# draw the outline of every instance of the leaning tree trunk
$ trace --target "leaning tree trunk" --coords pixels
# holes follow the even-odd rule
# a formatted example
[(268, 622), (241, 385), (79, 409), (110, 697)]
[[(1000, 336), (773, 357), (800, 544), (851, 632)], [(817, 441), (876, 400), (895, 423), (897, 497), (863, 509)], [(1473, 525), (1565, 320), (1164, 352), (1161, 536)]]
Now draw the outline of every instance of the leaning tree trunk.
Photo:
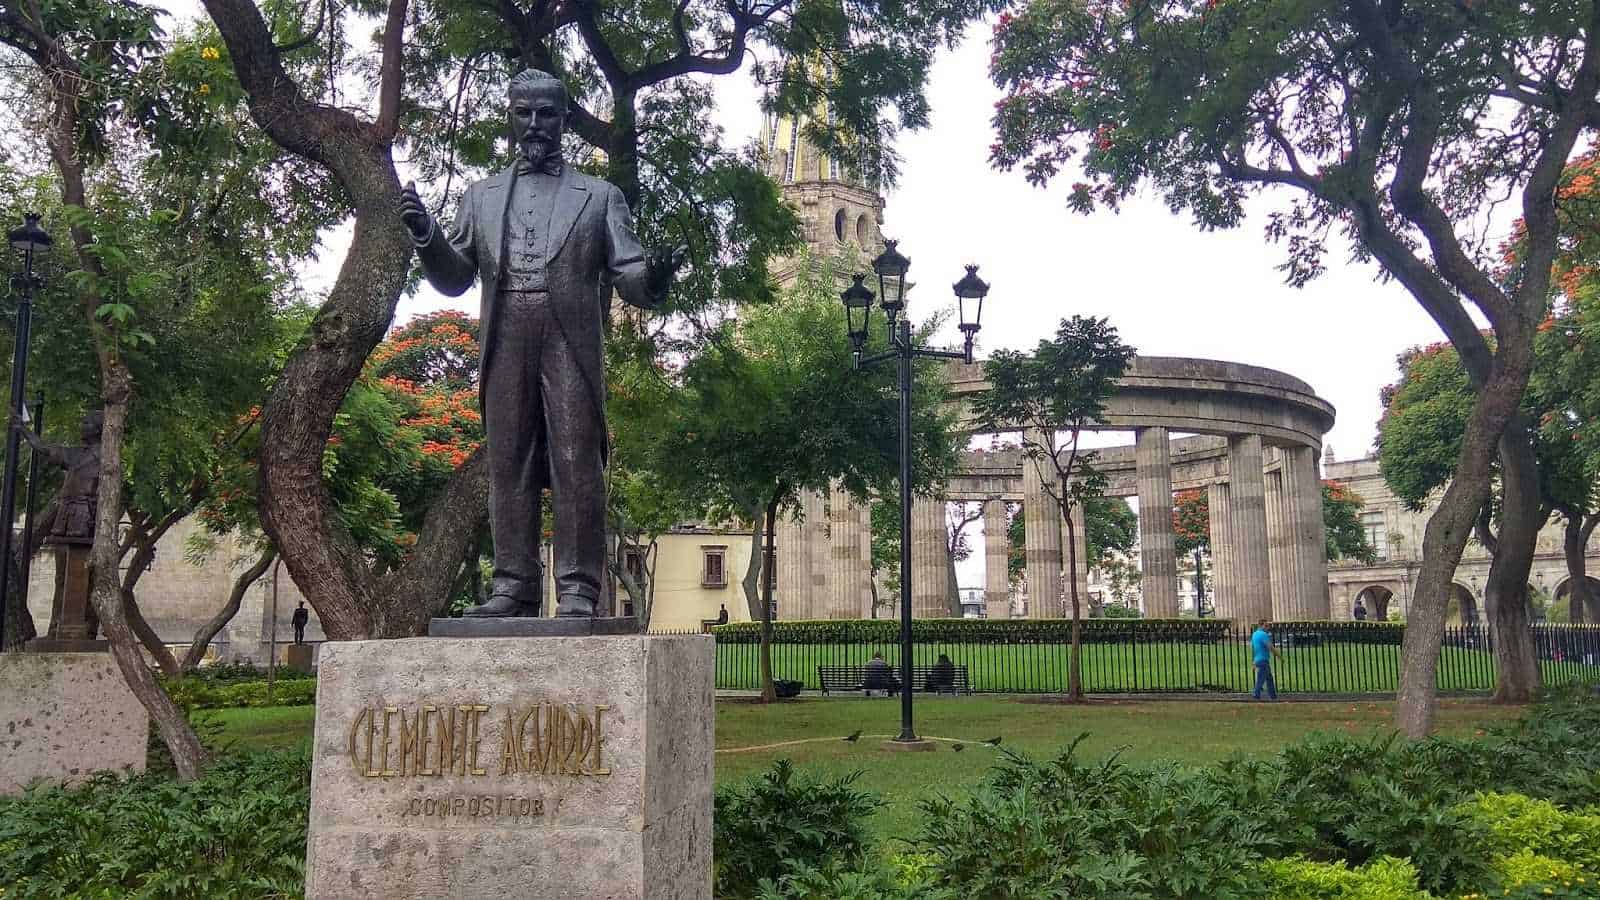
[[(94, 343), (104, 410), (95, 532), (90, 558), (92, 575), (91, 602), (123, 678), (156, 723), (174, 761), (180, 781), (197, 779), (207, 756), (183, 712), (173, 702), (146, 665), (137, 640), (126, 619), (118, 573), (120, 550), (116, 536), (122, 514), (123, 444), (133, 387), (132, 377), (119, 355), (118, 334), (108, 332), (95, 313), (106, 300), (88, 280), (79, 283), (79, 297)], [(62, 205), (87, 211), (84, 164), (79, 148), (78, 98), (82, 95), (83, 76), (77, 63), (56, 45), (40, 64), (50, 89), (51, 119), (46, 141), (61, 184)], [(77, 263), (83, 271), (104, 278), (100, 257), (89, 250), (96, 238), (86, 223), (69, 228)]]
[(1454, 574), (1491, 486), (1491, 465), (1506, 425), (1516, 414), (1528, 381), (1532, 351), (1531, 328), (1522, 333), (1509, 329), (1502, 337), (1487, 380), (1478, 393), (1464, 431), (1453, 478), (1425, 529), (1422, 563), (1402, 645), (1400, 681), (1396, 696), (1396, 728), (1412, 739), (1422, 739), (1431, 732), (1437, 701), (1437, 671), (1445, 614), (1452, 591)]
[(148, 667), (125, 613), (122, 588), (117, 577), (119, 556), (115, 533), (121, 516), (123, 464), (122, 454), (132, 382), (130, 374), (114, 354), (100, 349), (104, 415), (96, 529), (91, 555), (93, 581), (91, 598), (111, 652), (127, 684), (148, 710), (172, 755), (180, 782), (198, 778), (206, 760), (206, 753), (187, 718), (161, 687)]
[(1501, 525), (1488, 574), (1485, 596), (1493, 633), (1497, 673), (1494, 701), (1521, 704), (1532, 700), (1541, 680), (1532, 634), (1527, 589), (1539, 532), (1544, 523), (1536, 462), (1523, 416), (1519, 412), (1510, 419), (1499, 443), (1502, 494)]
[(430, 509), (410, 560), (394, 573), (378, 578), (339, 519), (322, 477), (321, 462), (334, 417), (368, 356), (387, 330), (411, 266), (412, 244), (398, 217), (401, 184), (391, 154), (400, 116), (402, 35), (408, 0), (389, 0), (379, 74), (379, 108), (374, 121), (310, 99), (289, 73), (260, 9), (252, 0), (202, 0), (219, 30), (256, 122), (282, 148), (324, 168), (348, 200), (354, 221), (352, 242), (330, 292), (311, 324), (310, 332), (290, 357), (263, 407), (259, 499), (262, 524), (332, 640), (418, 635), (445, 603), (458, 565), (486, 512), (487, 469), (481, 449), (459, 468)]
[(236, 578), (227, 600), (222, 608), (198, 630), (182, 662), (182, 671), (187, 672), (197, 669), (212, 640), (238, 613), (245, 593), (268, 569), (276, 557), (275, 550), (269, 547), (254, 563)]

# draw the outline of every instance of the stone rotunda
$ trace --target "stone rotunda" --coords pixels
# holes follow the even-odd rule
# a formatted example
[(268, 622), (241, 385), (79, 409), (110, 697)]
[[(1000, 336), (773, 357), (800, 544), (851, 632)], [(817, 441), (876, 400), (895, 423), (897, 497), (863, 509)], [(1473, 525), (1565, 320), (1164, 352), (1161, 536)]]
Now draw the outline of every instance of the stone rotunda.
[[(1136, 357), (1095, 430), (1132, 432), (1133, 445), (1103, 449), (1097, 466), (1110, 480), (1108, 496), (1138, 497), (1144, 615), (1158, 619), (1179, 615), (1178, 572), (1171, 512), (1174, 490), (1205, 489), (1208, 494), (1216, 612), (1221, 617), (1248, 620), (1267, 617), (1280, 621), (1329, 618), (1328, 576), (1319, 469), (1322, 440), (1334, 422), (1334, 409), (1301, 380), (1270, 369), (1220, 361), (1164, 357)], [(1014, 450), (969, 451), (940, 498), (918, 499), (913, 510), (912, 595), (914, 617), (952, 616), (945, 510), (948, 501), (984, 504), (986, 606), (990, 618), (1010, 616), (1006, 503), (1020, 503), (1025, 520), (1029, 618), (1056, 618), (1068, 615), (1063, 529), (1040, 468)], [(867, 518), (840, 492), (806, 498), (803, 520), (785, 522), (779, 532), (776, 598), (781, 618), (866, 618), (872, 614)], [(950, 366), (951, 402), (960, 405), (985, 388), (981, 364)], [(1085, 591), (1087, 576), (1080, 521), (1075, 577)]]

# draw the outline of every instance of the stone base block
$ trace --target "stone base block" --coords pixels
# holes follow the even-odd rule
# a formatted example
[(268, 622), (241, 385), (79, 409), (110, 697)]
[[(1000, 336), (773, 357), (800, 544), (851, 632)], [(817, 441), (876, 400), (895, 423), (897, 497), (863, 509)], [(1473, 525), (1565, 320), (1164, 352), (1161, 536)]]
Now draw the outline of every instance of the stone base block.
[(35, 781), (75, 785), (101, 770), (143, 772), (145, 765), (149, 727), (148, 714), (126, 684), (112, 656), (107, 653), (0, 653), (0, 760), (0, 793), (14, 794)]
[(881, 745), (881, 749), (892, 752), (932, 752), (936, 750), (936, 742), (925, 740), (903, 741), (896, 739), (885, 740)]
[(313, 646), (306, 644), (288, 644), (285, 651), (285, 665), (289, 668), (300, 672), (309, 673), (313, 671), (314, 659), (315, 654)]
[(637, 634), (641, 631), (637, 617), (468, 617), (464, 616), (455, 618), (435, 618), (430, 621), (429, 636), (460, 638), (501, 637), (581, 637)]
[(326, 643), (321, 649), (307, 856), (307, 898), (527, 898), (533, 900), (709, 900), (711, 879), (714, 643), (707, 635), (426, 639)]

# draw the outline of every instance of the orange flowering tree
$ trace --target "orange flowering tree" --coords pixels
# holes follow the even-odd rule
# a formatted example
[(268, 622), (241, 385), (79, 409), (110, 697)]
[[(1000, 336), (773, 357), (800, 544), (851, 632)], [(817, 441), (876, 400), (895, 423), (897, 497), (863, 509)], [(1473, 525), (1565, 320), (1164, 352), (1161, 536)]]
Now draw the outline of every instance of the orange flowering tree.
[[(378, 571), (391, 571), (408, 557), (429, 505), (453, 473), (483, 441), (482, 420), (477, 407), (478, 325), (475, 319), (457, 311), (442, 311), (418, 316), (396, 329), (374, 350), (362, 375), (343, 403), (323, 453), (322, 474), (342, 521)], [(256, 492), (258, 429), (249, 428), (241, 443), (242, 459), (226, 470), (199, 518), (215, 532), (238, 528), (259, 533)], [(252, 424), (261, 414), (258, 406), (241, 418), (242, 425)]]
[(1173, 497), (1172, 512), (1176, 555), (1181, 558), (1190, 555), (1197, 549), (1209, 555), (1210, 549), (1209, 518), (1209, 505), (1207, 492), (1197, 489), (1178, 491)]

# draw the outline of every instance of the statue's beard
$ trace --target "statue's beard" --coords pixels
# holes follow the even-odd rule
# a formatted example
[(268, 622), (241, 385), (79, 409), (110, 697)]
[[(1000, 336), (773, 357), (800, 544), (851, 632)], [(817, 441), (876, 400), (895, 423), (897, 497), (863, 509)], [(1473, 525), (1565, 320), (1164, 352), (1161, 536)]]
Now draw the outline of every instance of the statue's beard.
[(550, 156), (558, 148), (557, 144), (547, 141), (538, 135), (528, 134), (523, 137), (519, 144), (522, 156), (530, 163), (537, 166)]

